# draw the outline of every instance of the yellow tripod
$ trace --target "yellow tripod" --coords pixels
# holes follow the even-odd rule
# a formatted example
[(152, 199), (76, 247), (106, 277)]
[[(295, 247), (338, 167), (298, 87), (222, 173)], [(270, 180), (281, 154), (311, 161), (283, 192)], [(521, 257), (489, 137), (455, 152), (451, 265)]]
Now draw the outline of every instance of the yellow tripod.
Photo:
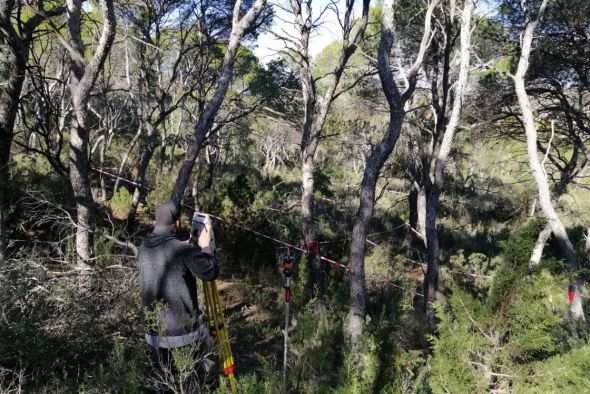
[(207, 315), (209, 316), (210, 330), (218, 345), (221, 363), (222, 363), (225, 375), (228, 377), (230, 386), (232, 393), (237, 393), (237, 388), (236, 381), (234, 375), (234, 362), (228, 338), (227, 331), (224, 320), (223, 310), (216, 283), (215, 281), (202, 281)]
[[(235, 367), (224, 319), (223, 309), (220, 298), (218, 289), (215, 281), (208, 281), (202, 280), (207, 317), (209, 317), (210, 334), (214, 337), (219, 349), (220, 361), (223, 366), (224, 374), (228, 377), (230, 386), (232, 393), (237, 393), (237, 387), (234, 372)], [(215, 252), (215, 242), (211, 219), (209, 215), (195, 212), (193, 216), (191, 232), (192, 243), (196, 243), (200, 226), (204, 225), (210, 233), (211, 239), (211, 250)]]

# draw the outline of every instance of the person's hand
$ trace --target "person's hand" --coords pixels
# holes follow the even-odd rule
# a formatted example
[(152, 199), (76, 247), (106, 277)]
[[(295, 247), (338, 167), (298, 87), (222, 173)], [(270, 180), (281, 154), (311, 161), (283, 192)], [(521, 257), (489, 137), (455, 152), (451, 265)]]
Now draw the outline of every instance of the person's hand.
[(197, 236), (197, 244), (204, 252), (208, 251), (204, 249), (208, 249), (209, 253), (211, 250), (210, 245), (211, 239), (209, 231), (205, 225), (201, 225)]

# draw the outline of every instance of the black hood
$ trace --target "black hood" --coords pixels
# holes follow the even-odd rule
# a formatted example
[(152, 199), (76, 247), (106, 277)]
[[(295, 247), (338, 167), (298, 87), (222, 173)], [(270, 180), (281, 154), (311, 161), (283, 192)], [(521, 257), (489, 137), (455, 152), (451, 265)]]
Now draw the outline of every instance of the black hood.
[(150, 233), (145, 237), (143, 241), (145, 247), (152, 248), (160, 246), (169, 241), (176, 238), (174, 234), (162, 234)]

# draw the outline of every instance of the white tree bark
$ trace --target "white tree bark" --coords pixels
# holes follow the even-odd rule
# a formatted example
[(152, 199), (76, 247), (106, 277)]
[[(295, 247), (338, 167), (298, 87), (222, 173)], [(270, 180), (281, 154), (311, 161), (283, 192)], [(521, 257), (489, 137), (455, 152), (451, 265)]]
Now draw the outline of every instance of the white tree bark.
[[(529, 10), (525, 10), (526, 23), (521, 42), (521, 54), (516, 72), (512, 77), (522, 114), (522, 118), (527, 138), (527, 149), (530, 169), (538, 189), (539, 204), (553, 233), (556, 237), (567, 262), (569, 270), (573, 273), (578, 273), (578, 266), (576, 254), (563, 223), (560, 219), (552, 203), (550, 190), (548, 181), (538, 156), (537, 145), (537, 132), (532, 107), (526, 89), (524, 78), (528, 68), (534, 32), (540, 20), (543, 16), (550, 0), (543, 0), (539, 8), (536, 19), (532, 17)], [(570, 312), (575, 320), (584, 320), (579, 280), (574, 280), (572, 284), (575, 285), (575, 298), (570, 304)]]
[[(337, 90), (349, 60), (354, 53), (363, 38), (368, 22), (370, 0), (363, 0), (363, 7), (362, 16), (358, 22), (352, 18), (355, 0), (347, 0), (341, 23), (343, 31), (343, 39), (339, 59), (335, 65), (329, 84), (323, 96), (317, 98), (314, 78), (312, 74), (312, 61), (309, 51), (309, 41), (314, 28), (314, 22), (312, 18), (312, 1), (291, 0), (291, 11), (295, 19), (295, 23), (299, 31), (299, 37), (298, 41), (285, 37), (285, 42), (290, 42), (297, 47), (292, 49), (298, 56), (299, 78), (302, 89), (302, 106), (303, 110), (301, 146), (300, 150), (302, 177), (302, 194), (301, 198), (302, 232), (306, 245), (317, 240), (316, 230), (314, 224), (314, 176), (316, 155), (323, 129), (332, 104), (338, 95)], [(312, 296), (316, 297), (319, 306), (321, 307), (324, 291), (323, 271), (319, 254), (315, 253), (313, 247), (308, 255), (308, 266), (310, 281), (312, 285)]]
[(389, 108), (389, 122), (387, 130), (382, 139), (374, 148), (367, 160), (360, 189), (359, 204), (353, 229), (350, 256), (350, 305), (348, 315), (348, 323), (347, 334), (352, 346), (357, 346), (364, 331), (366, 310), (365, 269), (364, 263), (365, 253), (365, 245), (368, 227), (373, 215), (373, 211), (375, 203), (375, 191), (379, 173), (381, 169), (393, 150), (400, 134), (405, 115), (404, 104), (412, 95), (415, 88), (418, 73), (431, 40), (431, 20), (433, 12), (440, 0), (431, 1), (426, 13), (423, 36), (418, 53), (410, 71), (407, 87), (402, 95), (394, 78), (390, 60), (390, 56), (394, 39), (394, 10), (397, 0), (385, 0), (383, 4), (381, 39), (378, 54), (378, 71), (382, 86)]
[(97, 48), (91, 59), (87, 62), (84, 57), (84, 46), (81, 35), (81, 24), (82, 0), (67, 0), (67, 6), (69, 42), (65, 46), (70, 55), (70, 89), (74, 113), (71, 120), (70, 151), (70, 180), (76, 202), (77, 217), (76, 250), (78, 266), (82, 271), (92, 265), (94, 254), (93, 219), (92, 215), (93, 201), (89, 177), (88, 145), (89, 137), (89, 130), (87, 129), (88, 101), (98, 75), (103, 66), (115, 37), (116, 29), (116, 20), (114, 10), (113, 0), (103, 0), (99, 2), (103, 20), (103, 27)]
[(220, 73), (220, 77), (217, 83), (213, 96), (200, 115), (191, 138), (182, 166), (179, 171), (170, 199), (179, 205), (189, 181), (190, 176), (199, 152), (209, 130), (221, 105), (232, 78), (233, 72), (233, 65), (235, 61), (240, 43), (245, 33), (253, 26), (266, 5), (266, 0), (257, 0), (243, 17), (240, 19), (241, 0), (237, 0), (234, 6), (232, 22), (232, 27), (229, 40)]
[(534, 248), (531, 254), (530, 261), (530, 266), (535, 266), (539, 265), (543, 254), (544, 248), (552, 233), (552, 226), (547, 223), (539, 234)]
[(443, 186), (443, 176), (447, 160), (450, 153), (456, 129), (458, 125), (463, 105), (464, 93), (466, 89), (469, 75), (473, 11), (475, 7), (473, 0), (465, 0), (462, 15), (460, 38), (460, 65), (458, 79), (455, 86), (454, 99), (451, 114), (445, 129), (441, 143), (437, 151), (433, 152), (435, 158), (430, 162), (426, 216), (426, 242), (428, 258), (428, 263), (424, 283), (424, 296), (427, 318), (432, 332), (436, 330), (435, 314), (432, 303), (440, 297), (442, 286), (440, 279), (439, 243), (436, 225), (436, 214), (438, 209), (440, 193)]

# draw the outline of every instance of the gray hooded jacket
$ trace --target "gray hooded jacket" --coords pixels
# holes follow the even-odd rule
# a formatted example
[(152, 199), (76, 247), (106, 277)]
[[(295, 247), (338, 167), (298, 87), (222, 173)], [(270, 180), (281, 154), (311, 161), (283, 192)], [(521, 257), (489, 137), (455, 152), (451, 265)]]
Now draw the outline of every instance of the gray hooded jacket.
[[(142, 306), (156, 312), (154, 322), (147, 321), (147, 335), (166, 337), (182, 336), (199, 331), (200, 317), (201, 313), (198, 307), (196, 278), (207, 280), (215, 280), (219, 273), (219, 266), (215, 256), (207, 253), (202, 253), (199, 248), (178, 240), (172, 232), (154, 231), (145, 238), (138, 251), (139, 283), (141, 294)], [(157, 306), (161, 303), (161, 308)]]

